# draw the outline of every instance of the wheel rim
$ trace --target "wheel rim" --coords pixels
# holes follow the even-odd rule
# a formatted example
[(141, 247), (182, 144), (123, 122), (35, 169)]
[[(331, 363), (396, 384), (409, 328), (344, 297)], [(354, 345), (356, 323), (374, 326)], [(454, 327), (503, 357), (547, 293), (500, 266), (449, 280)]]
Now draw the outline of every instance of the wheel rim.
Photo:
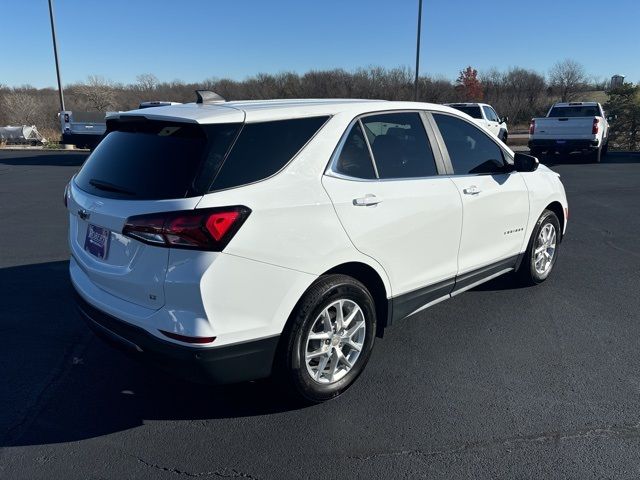
[(363, 311), (357, 303), (348, 299), (339, 299), (328, 305), (317, 317), (307, 335), (305, 346), (305, 362), (308, 373), (315, 382), (323, 384), (331, 384), (340, 380), (352, 370), (359, 358), (364, 345), (366, 333), (366, 324)]
[(556, 241), (557, 237), (554, 225), (550, 223), (546, 223), (541, 229), (536, 242), (536, 246), (534, 252), (534, 268), (539, 275), (543, 275), (548, 273), (552, 267), (556, 249)]

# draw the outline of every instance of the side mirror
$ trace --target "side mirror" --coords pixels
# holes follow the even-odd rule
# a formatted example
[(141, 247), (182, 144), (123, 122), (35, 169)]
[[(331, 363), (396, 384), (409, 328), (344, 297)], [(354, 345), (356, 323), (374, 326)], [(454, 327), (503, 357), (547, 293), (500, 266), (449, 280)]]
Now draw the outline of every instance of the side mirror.
[(509, 119), (508, 116), (503, 116), (500, 122), (500, 123), (504, 123), (508, 122)]
[(514, 156), (514, 169), (519, 172), (532, 172), (536, 170), (539, 165), (539, 161), (536, 157), (518, 152), (516, 152)]

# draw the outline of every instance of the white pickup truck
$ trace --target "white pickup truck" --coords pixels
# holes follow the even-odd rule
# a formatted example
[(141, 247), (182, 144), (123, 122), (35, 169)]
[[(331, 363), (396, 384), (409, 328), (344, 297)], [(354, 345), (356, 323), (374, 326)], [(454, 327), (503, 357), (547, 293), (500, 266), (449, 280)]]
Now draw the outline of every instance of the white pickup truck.
[(471, 116), (475, 123), (484, 127), (501, 140), (506, 143), (508, 136), (508, 130), (507, 125), (508, 117), (499, 117), (494, 108), (490, 105), (482, 103), (449, 103), (444, 105), (447, 105)]
[(568, 153), (579, 151), (588, 156), (591, 161), (600, 162), (602, 155), (606, 154), (608, 147), (609, 124), (601, 105), (595, 102), (570, 102), (553, 104), (546, 117), (531, 119), (528, 144), (532, 155), (539, 156), (545, 151), (549, 152)]

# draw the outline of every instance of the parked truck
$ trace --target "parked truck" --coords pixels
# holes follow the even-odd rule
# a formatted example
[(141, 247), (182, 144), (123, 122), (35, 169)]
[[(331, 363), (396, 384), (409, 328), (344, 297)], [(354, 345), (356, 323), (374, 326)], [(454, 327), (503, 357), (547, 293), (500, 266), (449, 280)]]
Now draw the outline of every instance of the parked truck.
[(106, 115), (113, 112), (64, 111), (63, 111), (59, 115), (62, 133), (62, 143), (74, 145), (80, 148), (87, 148), (92, 149), (100, 142), (106, 130)]
[(550, 109), (546, 117), (531, 119), (529, 131), (529, 146), (532, 156), (540, 156), (545, 152), (566, 154), (579, 151), (593, 162), (600, 162), (602, 157), (607, 151), (608, 147), (609, 125), (601, 104), (594, 102), (564, 102), (554, 104)]
[[(75, 145), (79, 148), (86, 148), (91, 149), (95, 148), (102, 139), (106, 131), (106, 116), (115, 112), (83, 111), (62, 111), (59, 115), (62, 133), (62, 143)], [(178, 104), (177, 102), (163, 101), (150, 101), (139, 103), (138, 109), (142, 109), (163, 106), (169, 106)]]
[(484, 127), (501, 140), (506, 143), (508, 136), (508, 130), (507, 125), (508, 117), (500, 117), (492, 106), (484, 103), (448, 103), (447, 105), (469, 115), (478, 125)]

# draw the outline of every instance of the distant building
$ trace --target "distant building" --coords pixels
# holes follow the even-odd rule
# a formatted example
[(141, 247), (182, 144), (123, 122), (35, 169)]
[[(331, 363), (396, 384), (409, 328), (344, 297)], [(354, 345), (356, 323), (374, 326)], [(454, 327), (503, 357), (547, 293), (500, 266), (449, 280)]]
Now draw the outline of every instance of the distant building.
[(611, 77), (610, 85), (610, 89), (613, 89), (621, 87), (624, 83), (625, 76), (616, 74)]

